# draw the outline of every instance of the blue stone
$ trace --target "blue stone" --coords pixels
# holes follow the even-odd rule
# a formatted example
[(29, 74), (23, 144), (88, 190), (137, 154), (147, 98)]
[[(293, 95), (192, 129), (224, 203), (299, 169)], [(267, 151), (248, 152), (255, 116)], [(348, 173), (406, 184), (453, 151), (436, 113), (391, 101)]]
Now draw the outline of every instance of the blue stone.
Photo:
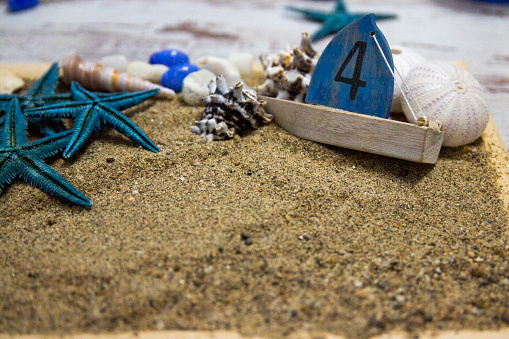
[(177, 65), (169, 68), (167, 72), (164, 73), (161, 79), (161, 85), (171, 89), (178, 93), (181, 92), (184, 78), (190, 73), (198, 71), (200, 68), (193, 64), (187, 63), (185, 64)]
[(38, 0), (8, 0), (8, 4), (10, 12), (15, 12), (27, 9), (35, 6), (38, 4)]
[(162, 64), (171, 67), (182, 64), (189, 63), (189, 59), (187, 55), (183, 52), (175, 49), (166, 49), (154, 53), (150, 56), (149, 63), (152, 64)]

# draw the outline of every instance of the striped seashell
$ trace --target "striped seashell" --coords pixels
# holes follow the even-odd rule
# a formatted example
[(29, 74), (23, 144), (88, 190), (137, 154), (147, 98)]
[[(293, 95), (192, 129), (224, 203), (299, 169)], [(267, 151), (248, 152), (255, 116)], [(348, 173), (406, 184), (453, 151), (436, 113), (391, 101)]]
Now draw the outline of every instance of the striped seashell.
[[(485, 94), (480, 84), (471, 73), (462, 68), (445, 61), (431, 60), (420, 64), (409, 72), (405, 79), (410, 91), (418, 103), (427, 119), (441, 122), (444, 133), (443, 145), (452, 147), (464, 145), (472, 142), (481, 136), (489, 121), (489, 111)], [(401, 102), (405, 115), (410, 122), (417, 123), (409, 106), (402, 97)], [(403, 89), (415, 113), (419, 112), (419, 108), (406, 89)]]
[(398, 82), (402, 88), (403, 84), (402, 78), (404, 79), (410, 70), (427, 59), (413, 50), (402, 46), (395, 46), (391, 48), (395, 70), (395, 79), (391, 112), (395, 112), (399, 113), (403, 112), (402, 107), (400, 101), (401, 96), (401, 92), (400, 88), (397, 84)]
[(76, 81), (89, 90), (113, 92), (117, 92), (121, 91), (132, 92), (154, 89), (159, 89), (158, 97), (163, 98), (170, 99), (174, 98), (175, 94), (173, 90), (157, 85), (153, 83), (131, 75), (128, 73), (120, 72), (112, 68), (104, 67), (100, 64), (86, 61), (76, 55), (68, 56), (64, 61), (62, 65), (64, 81), (69, 85), (72, 81)]

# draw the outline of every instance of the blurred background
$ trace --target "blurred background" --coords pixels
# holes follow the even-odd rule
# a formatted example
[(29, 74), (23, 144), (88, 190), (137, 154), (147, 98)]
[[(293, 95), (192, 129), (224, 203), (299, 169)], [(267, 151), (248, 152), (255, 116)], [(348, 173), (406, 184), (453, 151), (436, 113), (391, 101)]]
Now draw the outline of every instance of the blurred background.
[[(90, 61), (98, 61), (101, 57), (114, 54), (123, 54), (131, 61), (139, 60), (146, 61), (153, 52), (166, 48), (176, 48), (185, 52), (193, 59), (206, 55), (225, 57), (234, 52), (248, 52), (256, 56), (265, 53), (274, 53), (290, 44), (298, 45), (302, 32), (312, 33), (321, 27), (321, 23), (305, 20), (303, 16), (288, 10), (286, 6), (328, 11), (334, 11), (334, 1), (268, 0), (107, 0), (61, 0), (57, 1), (40, 1), (32, 8), (14, 12), (9, 10), (8, 1), (0, 1), (0, 63), (50, 62), (60, 61), (68, 54), (75, 53)], [(509, 1), (439, 0), (345, 0), (348, 10), (355, 12), (395, 13), (396, 19), (377, 22), (390, 45), (409, 47), (429, 59), (464, 60), (487, 91), (490, 110), (507, 146), (509, 142)], [(332, 36), (314, 43), (314, 47), (319, 51), (323, 50)]]

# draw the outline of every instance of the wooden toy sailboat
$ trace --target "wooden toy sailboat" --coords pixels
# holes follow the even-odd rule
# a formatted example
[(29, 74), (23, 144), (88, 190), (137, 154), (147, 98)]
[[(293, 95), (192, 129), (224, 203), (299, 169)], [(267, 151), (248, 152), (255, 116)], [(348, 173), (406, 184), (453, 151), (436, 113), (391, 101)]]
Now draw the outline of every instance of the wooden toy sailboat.
[(439, 123), (425, 119), (421, 112), (415, 115), (420, 117), (421, 126), (389, 119), (393, 93), (394, 77), (392, 54), (385, 38), (376, 25), (374, 15), (370, 14), (350, 24), (335, 36), (323, 52), (315, 68), (306, 98), (306, 103), (300, 103), (267, 97), (262, 98), (267, 102), (266, 110), (273, 115), (276, 123), (289, 132), (299, 137), (318, 142), (421, 163), (436, 163), (442, 145), (443, 135)]

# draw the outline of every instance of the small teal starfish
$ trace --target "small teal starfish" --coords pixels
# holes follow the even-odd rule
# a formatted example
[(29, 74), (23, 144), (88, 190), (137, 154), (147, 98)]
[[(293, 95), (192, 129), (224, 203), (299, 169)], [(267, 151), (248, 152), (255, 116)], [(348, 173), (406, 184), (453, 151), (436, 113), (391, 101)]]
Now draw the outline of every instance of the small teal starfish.
[(55, 134), (29, 143), (26, 135), (27, 123), (20, 108), (18, 101), (15, 97), (8, 106), (2, 130), (0, 132), (1, 136), (0, 147), (0, 191), (15, 178), (19, 177), (24, 180), (47, 193), (57, 196), (73, 204), (88, 207), (92, 206), (91, 201), (68, 182), (59, 174), (42, 160), (63, 149), (71, 137), (71, 130)]
[[(332, 12), (326, 12), (307, 9), (301, 9), (296, 7), (288, 6), (287, 8), (292, 11), (302, 14), (309, 20), (314, 21), (323, 22), (322, 27), (311, 35), (312, 41), (316, 41), (338, 32), (352, 22), (370, 13), (351, 13), (347, 10), (343, 0), (337, 0), (334, 11)], [(396, 14), (375, 14), (377, 20), (391, 19), (396, 18)]]
[(119, 111), (136, 105), (157, 94), (158, 89), (129, 93), (115, 94), (107, 96), (99, 96), (85, 89), (74, 81), (71, 86), (71, 93), (74, 101), (51, 105), (27, 110), (24, 114), (30, 118), (75, 118), (72, 136), (63, 154), (63, 158), (70, 158), (80, 149), (91, 136), (101, 128), (101, 125), (109, 125), (143, 147), (153, 152), (159, 152), (159, 148), (133, 123), (123, 114)]
[[(58, 63), (53, 63), (49, 70), (34, 83), (25, 95), (11, 94), (0, 94), (0, 114), (1, 116), (2, 111), (6, 111), (12, 99), (17, 98), (22, 111), (33, 108), (49, 104), (53, 104), (71, 99), (70, 93), (56, 94), (56, 90), (58, 85), (58, 80), (59, 74), (58, 67)], [(33, 119), (28, 122), (32, 125), (37, 127), (40, 133), (44, 135), (51, 135), (66, 130), (61, 120), (49, 120)], [(0, 116), (0, 125), (1, 127), (4, 117)]]

